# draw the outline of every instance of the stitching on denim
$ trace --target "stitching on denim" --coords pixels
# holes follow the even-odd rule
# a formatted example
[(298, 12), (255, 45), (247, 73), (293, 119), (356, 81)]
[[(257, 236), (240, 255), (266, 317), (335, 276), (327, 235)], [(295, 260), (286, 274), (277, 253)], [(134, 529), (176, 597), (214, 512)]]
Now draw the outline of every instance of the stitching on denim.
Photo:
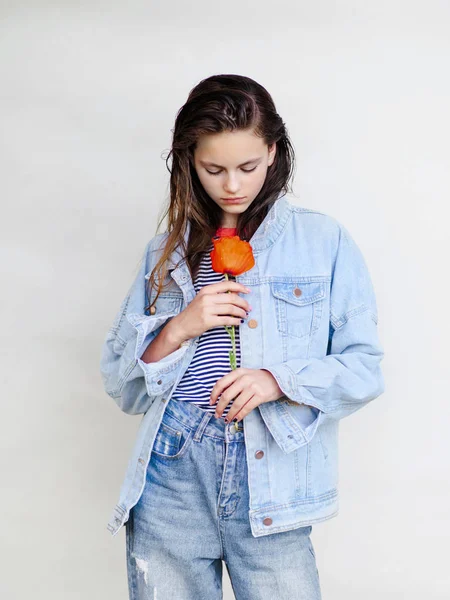
[(348, 322), (350, 319), (360, 315), (367, 311), (369, 312), (372, 319), (374, 319), (374, 314), (372, 310), (366, 304), (362, 304), (355, 308), (350, 310), (341, 317), (337, 319), (333, 325), (336, 329), (338, 329)]
[(265, 506), (255, 510), (250, 510), (250, 517), (256, 518), (258, 514), (263, 514), (272, 510), (276, 510), (286, 508), (292, 508), (298, 506), (314, 504), (320, 504), (325, 501), (335, 499), (338, 495), (338, 488), (336, 487), (331, 490), (323, 494), (318, 496), (310, 497), (288, 503), (278, 504), (274, 505), (272, 504)]

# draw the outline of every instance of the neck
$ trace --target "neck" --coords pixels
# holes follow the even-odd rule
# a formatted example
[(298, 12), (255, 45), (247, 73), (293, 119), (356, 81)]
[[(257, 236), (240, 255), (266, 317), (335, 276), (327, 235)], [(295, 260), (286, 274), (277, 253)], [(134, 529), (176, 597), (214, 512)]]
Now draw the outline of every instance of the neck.
[(238, 223), (231, 223), (227, 222), (229, 223), (221, 223), (220, 227), (223, 228), (236, 228), (237, 224)]

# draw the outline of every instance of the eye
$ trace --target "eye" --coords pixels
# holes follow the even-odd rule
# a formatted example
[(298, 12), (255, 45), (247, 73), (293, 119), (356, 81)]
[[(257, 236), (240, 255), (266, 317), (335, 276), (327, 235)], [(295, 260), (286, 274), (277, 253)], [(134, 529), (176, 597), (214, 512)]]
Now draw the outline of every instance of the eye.
[[(243, 172), (248, 173), (252, 172), (257, 169), (256, 165), (254, 168), (250, 169), (242, 169)], [(212, 172), (207, 170), (207, 174), (208, 173), (212, 175), (218, 175), (223, 171)]]

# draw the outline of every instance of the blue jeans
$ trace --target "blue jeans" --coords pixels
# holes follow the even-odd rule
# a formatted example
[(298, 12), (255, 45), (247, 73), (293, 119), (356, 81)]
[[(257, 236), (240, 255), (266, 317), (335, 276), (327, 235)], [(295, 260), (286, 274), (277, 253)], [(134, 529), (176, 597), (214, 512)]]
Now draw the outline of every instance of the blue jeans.
[(131, 510), (126, 526), (126, 547), (129, 594), (130, 600), (222, 600), (222, 560), (226, 565), (236, 600), (322, 600), (315, 555), (310, 536), (312, 526), (300, 527), (293, 530), (257, 537), (252, 536), (248, 517), (249, 497), (243, 421), (238, 424), (238, 430), (195, 405), (170, 399), (154, 442), (143, 492), (138, 502)]

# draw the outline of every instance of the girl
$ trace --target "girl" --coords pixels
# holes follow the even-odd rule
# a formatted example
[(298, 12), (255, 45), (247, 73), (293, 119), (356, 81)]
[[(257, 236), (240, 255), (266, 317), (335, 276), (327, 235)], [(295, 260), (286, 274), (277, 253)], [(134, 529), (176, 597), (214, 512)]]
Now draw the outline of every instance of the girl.
[[(235, 75), (215, 75), (198, 83), (177, 115), (173, 136), (168, 230), (148, 242), (138, 273), (121, 306), (102, 348), (101, 371), (106, 391), (126, 414), (144, 414), (119, 500), (108, 526), (114, 536), (125, 522), (129, 599), (188, 600), (222, 599), (222, 567), (225, 562), (237, 600), (319, 600), (321, 596), (318, 571), (311, 538), (312, 524), (332, 518), (338, 511), (337, 441), (339, 420), (351, 414), (385, 391), (380, 362), (384, 354), (377, 335), (377, 307), (369, 273), (361, 252), (345, 227), (324, 213), (295, 206), (286, 198), (293, 169), (294, 153), (284, 124), (268, 92), (251, 78)], [(254, 265), (231, 278), (213, 268), (211, 252), (219, 238), (229, 236), (250, 243)], [(234, 326), (237, 368), (230, 369), (230, 326)]]

